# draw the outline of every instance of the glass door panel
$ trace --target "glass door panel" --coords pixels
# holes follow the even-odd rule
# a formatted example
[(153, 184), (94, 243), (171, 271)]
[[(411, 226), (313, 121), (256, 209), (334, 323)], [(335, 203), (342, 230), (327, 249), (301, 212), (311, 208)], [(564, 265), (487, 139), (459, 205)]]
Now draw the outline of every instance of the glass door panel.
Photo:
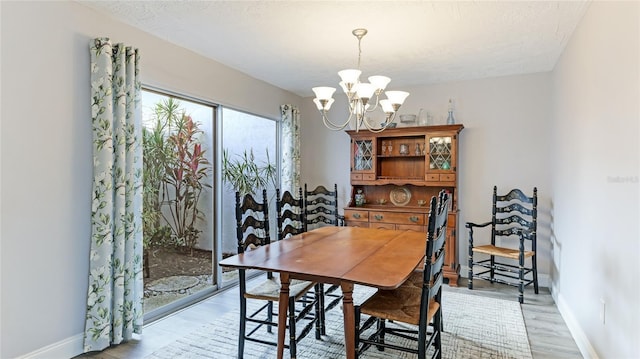
[[(279, 182), (278, 137), (278, 121), (222, 107), (221, 135), (222, 153), (220, 157), (226, 157), (222, 164), (222, 186), (221, 191), (219, 231), (220, 245), (220, 259), (237, 254), (236, 224), (235, 215), (235, 191), (252, 193), (258, 201), (262, 202), (262, 190), (266, 188), (269, 205), (271, 240), (277, 240), (277, 222), (275, 202), (275, 190)], [(221, 268), (221, 285), (225, 286), (235, 283), (237, 279), (236, 270)], [(234, 171), (234, 173), (227, 172), (235, 178), (243, 178), (243, 182), (249, 186), (243, 186), (224, 176), (225, 171)], [(228, 161), (226, 170), (224, 162)], [(255, 171), (259, 171), (257, 178)], [(244, 171), (239, 170), (244, 167)]]
[(213, 270), (212, 266), (214, 213), (213, 209), (214, 149), (213, 143), (214, 135), (213, 130), (215, 106), (143, 89), (142, 93), (143, 125), (143, 263), (145, 321), (163, 316), (177, 309), (214, 289)]
[(453, 155), (452, 150), (452, 138), (449, 136), (444, 136), (440, 137), (429, 137), (429, 168), (433, 170), (450, 170), (451, 168)]

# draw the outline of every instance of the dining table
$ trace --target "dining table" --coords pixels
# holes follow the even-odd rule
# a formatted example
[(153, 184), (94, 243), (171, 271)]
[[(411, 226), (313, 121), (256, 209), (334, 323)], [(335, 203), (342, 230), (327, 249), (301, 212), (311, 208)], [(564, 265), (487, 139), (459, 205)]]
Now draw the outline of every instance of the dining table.
[(328, 226), (315, 229), (278, 241), (257, 248), (222, 260), (219, 264), (224, 267), (265, 270), (279, 273), (281, 285), (278, 306), (278, 326), (277, 359), (283, 359), (290, 280), (297, 279), (339, 285), (342, 291), (345, 349), (347, 359), (355, 358), (355, 317), (353, 297), (353, 289), (356, 284), (387, 290), (398, 288), (424, 260), (426, 241), (426, 233), (407, 230), (375, 229), (371, 228)]

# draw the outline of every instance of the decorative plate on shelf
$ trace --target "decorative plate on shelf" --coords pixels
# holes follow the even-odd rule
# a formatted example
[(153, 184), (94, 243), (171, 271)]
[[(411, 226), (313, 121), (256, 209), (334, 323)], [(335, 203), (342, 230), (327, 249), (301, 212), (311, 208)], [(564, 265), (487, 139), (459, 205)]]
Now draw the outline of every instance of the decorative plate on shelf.
[(390, 200), (394, 205), (399, 206), (403, 206), (407, 205), (410, 201), (411, 197), (411, 192), (405, 187), (397, 187), (390, 191)]

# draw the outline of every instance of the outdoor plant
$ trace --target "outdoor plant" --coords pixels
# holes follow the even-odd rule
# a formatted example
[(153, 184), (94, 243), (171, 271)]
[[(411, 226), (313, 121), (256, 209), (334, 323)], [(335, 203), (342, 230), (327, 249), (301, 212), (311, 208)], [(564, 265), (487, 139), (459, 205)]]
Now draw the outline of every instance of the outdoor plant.
[(174, 245), (186, 247), (192, 252), (201, 231), (196, 228), (196, 221), (203, 216), (197, 206), (203, 189), (210, 186), (203, 181), (209, 174), (211, 166), (204, 154), (200, 140), (201, 131), (196, 123), (185, 112), (180, 106), (180, 102), (171, 98), (155, 104), (152, 127), (143, 129), (144, 185), (143, 222), (145, 247), (151, 244), (164, 245)]
[(266, 149), (266, 161), (259, 164), (255, 162), (255, 157), (252, 149), (246, 150), (240, 155), (230, 158), (228, 150), (226, 148), (223, 152), (223, 181), (235, 192), (239, 192), (241, 196), (248, 194), (254, 194), (258, 189), (266, 188), (270, 185), (276, 188), (276, 182), (277, 168), (270, 160), (268, 149)]
[(168, 244), (171, 237), (171, 229), (161, 222), (162, 215), (160, 196), (166, 174), (165, 169), (165, 164), (172, 155), (170, 145), (166, 138), (169, 126), (179, 115), (179, 103), (171, 98), (170, 100), (156, 103), (154, 108), (153, 123), (150, 127), (143, 126), (143, 239), (145, 248), (152, 244)]
[(164, 188), (163, 193), (164, 197), (163, 204), (167, 206), (170, 218), (166, 219), (171, 228), (175, 239), (178, 245), (187, 246), (192, 252), (201, 231), (195, 227), (197, 219), (203, 218), (201, 211), (197, 207), (198, 202), (204, 188), (211, 186), (203, 181), (208, 175), (211, 165), (205, 157), (199, 137), (202, 132), (190, 116), (183, 113), (175, 123), (175, 130), (171, 132), (168, 139), (173, 156), (165, 164), (165, 178), (163, 184)]

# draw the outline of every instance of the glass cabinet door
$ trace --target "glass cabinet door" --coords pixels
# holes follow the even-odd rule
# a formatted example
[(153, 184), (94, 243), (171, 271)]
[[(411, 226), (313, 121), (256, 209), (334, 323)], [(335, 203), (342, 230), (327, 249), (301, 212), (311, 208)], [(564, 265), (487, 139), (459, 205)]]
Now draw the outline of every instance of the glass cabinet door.
[(452, 162), (455, 160), (452, 144), (453, 140), (451, 136), (440, 136), (436, 137), (429, 137), (429, 170), (450, 170), (456, 165)]
[(374, 163), (373, 163), (375, 154), (373, 147), (373, 141), (370, 139), (358, 139), (353, 141), (353, 146), (352, 171), (360, 172), (369, 172), (373, 171), (374, 167)]

